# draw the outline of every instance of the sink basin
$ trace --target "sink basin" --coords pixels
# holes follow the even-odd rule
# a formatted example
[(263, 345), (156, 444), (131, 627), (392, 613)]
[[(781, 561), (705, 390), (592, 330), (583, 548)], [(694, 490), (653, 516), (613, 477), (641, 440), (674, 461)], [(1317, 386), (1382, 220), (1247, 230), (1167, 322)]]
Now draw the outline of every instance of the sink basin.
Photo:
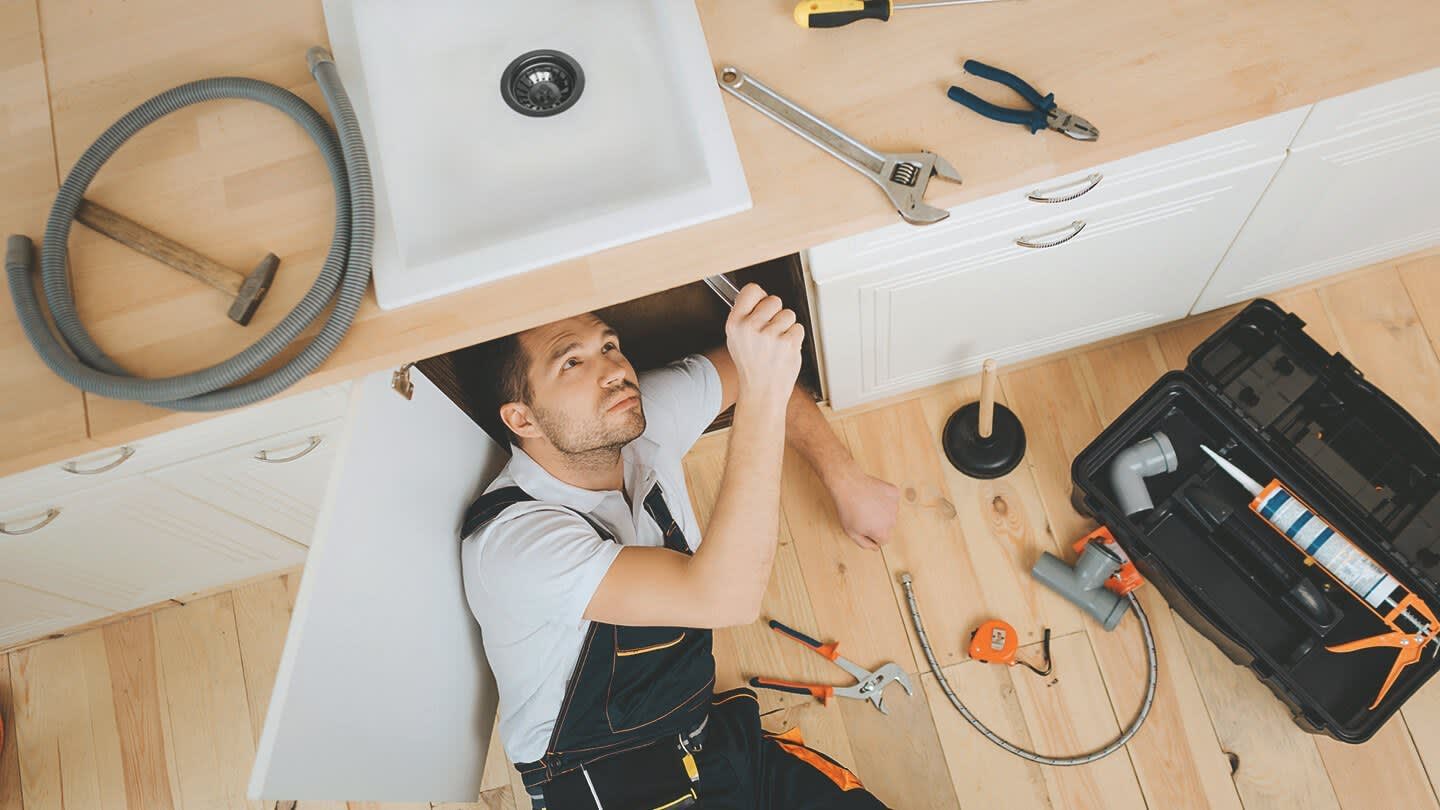
[[(747, 209), (750, 200), (696, 10), (690, 0), (528, 0), (502, 3), (438, 0), (417, 4), (386, 0), (324, 0), (332, 50), (366, 135), (377, 191), (376, 291), (381, 308), (393, 308)], [(501, 84), (519, 89), (507, 99)]]

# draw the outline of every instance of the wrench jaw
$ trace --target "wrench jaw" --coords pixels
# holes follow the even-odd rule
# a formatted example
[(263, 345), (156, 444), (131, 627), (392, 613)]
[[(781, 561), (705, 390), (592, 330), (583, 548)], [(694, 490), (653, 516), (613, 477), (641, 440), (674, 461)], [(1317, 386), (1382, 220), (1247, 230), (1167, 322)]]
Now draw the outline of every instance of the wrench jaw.
[(886, 688), (892, 682), (898, 682), (910, 696), (914, 696), (913, 688), (907, 674), (895, 664), (891, 663), (876, 670), (854, 687), (836, 690), (836, 695), (841, 696), (868, 700), (883, 714), (889, 715), (884, 701)]
[(919, 225), (935, 224), (949, 217), (949, 212), (924, 202), (924, 193), (931, 178), (937, 175), (943, 179), (957, 184), (962, 182), (958, 172), (944, 158), (927, 151), (912, 153), (886, 154), (880, 177), (874, 178), (890, 198), (900, 216), (909, 223)]

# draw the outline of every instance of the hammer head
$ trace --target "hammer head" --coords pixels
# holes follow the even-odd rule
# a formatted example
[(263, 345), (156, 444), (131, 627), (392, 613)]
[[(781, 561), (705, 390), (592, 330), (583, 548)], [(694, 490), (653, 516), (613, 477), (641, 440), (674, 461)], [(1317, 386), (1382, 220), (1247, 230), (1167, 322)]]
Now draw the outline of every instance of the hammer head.
[(245, 279), (228, 312), (230, 319), (243, 326), (248, 325), (260, 303), (268, 292), (279, 264), (279, 258), (272, 253), (265, 256)]

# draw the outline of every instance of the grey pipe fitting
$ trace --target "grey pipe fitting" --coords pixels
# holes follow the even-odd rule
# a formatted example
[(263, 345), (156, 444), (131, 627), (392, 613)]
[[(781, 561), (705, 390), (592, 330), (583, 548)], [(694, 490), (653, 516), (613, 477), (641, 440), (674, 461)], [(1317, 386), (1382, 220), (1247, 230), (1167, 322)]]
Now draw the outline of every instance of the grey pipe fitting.
[(1105, 583), (1120, 567), (1122, 561), (1100, 544), (1093, 542), (1086, 546), (1073, 568), (1057, 557), (1047, 552), (1043, 553), (1032, 569), (1032, 575), (1043, 584), (1068, 599), (1101, 623), (1105, 630), (1110, 631), (1116, 627), (1126, 611), (1127, 601), (1104, 587)]
[(1151, 509), (1154, 505), (1145, 481), (1150, 476), (1176, 471), (1178, 467), (1178, 458), (1171, 442), (1165, 434), (1158, 431), (1134, 445), (1120, 452), (1110, 464), (1110, 481), (1118, 504), (1127, 516)]

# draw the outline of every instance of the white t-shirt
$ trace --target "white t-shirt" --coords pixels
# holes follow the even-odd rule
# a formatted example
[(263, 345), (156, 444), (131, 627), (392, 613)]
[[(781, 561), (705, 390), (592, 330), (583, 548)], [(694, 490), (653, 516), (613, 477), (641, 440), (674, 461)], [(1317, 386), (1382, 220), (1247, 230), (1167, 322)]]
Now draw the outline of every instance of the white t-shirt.
[[(717, 415), (722, 401), (721, 381), (712, 363), (701, 355), (692, 355), (670, 365), (640, 374), (638, 383), (647, 425), (644, 434), (622, 449), (625, 488), (630, 504), (619, 491), (589, 491), (557, 480), (518, 447), (511, 446), (513, 456), (487, 491), (516, 484), (537, 501), (515, 505), (461, 544), (466, 599), (482, 630), (483, 645), (499, 686), (499, 732), (507, 754), (516, 764), (536, 761), (544, 755), (589, 623), (582, 615), (622, 545), (663, 546), (663, 533), (643, 507), (643, 499), (657, 479), (669, 508), (692, 548), (699, 546), (700, 533), (685, 484), (681, 459)], [(555, 503), (586, 514), (612, 533), (618, 542), (603, 540), (583, 518)]]

